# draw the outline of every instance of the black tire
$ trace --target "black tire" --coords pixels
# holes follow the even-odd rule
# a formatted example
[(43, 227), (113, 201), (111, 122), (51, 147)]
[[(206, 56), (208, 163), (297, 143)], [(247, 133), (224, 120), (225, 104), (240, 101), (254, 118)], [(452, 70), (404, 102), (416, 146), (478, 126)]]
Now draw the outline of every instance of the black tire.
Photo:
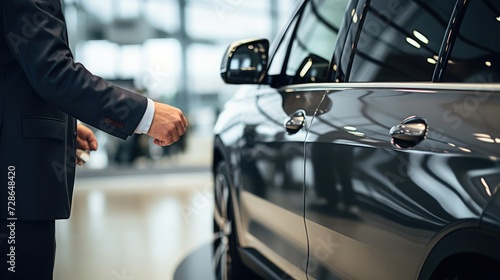
[(223, 162), (217, 165), (214, 177), (214, 227), (213, 256), (212, 260), (214, 269), (215, 279), (220, 280), (252, 280), (261, 279), (252, 271), (247, 268), (243, 263), (237, 251), (238, 243), (236, 233), (236, 226), (234, 222), (234, 217), (231, 199), (229, 177), (226, 164)]

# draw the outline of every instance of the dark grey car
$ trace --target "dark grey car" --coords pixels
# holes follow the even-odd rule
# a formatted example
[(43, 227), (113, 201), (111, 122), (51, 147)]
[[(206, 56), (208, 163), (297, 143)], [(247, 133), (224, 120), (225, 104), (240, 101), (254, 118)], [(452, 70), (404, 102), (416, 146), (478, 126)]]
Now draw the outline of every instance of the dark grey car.
[(312, 0), (300, 2), (289, 23), (270, 47), (267, 39), (251, 39), (232, 43), (221, 65), (222, 78), (228, 84), (244, 84), (225, 105), (216, 123), (213, 166), (215, 182), (214, 243), (214, 263), (217, 279), (397, 279), (500, 279), (500, 156), (500, 1), (488, 0), (429, 1), (421, 0)]

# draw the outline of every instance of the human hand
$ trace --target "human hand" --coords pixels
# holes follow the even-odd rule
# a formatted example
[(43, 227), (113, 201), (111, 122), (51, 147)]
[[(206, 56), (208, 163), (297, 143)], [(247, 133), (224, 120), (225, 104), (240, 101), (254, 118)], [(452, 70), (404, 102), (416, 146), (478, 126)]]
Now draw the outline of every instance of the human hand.
[[(92, 130), (87, 127), (83, 125), (79, 124), (77, 127), (77, 137), (76, 141), (77, 149), (79, 149), (85, 151), (93, 151), (97, 150), (98, 146), (98, 143), (96, 138)], [(86, 162), (80, 158), (81, 157), (77, 155), (76, 163), (79, 165), (82, 165)]]
[(95, 136), (91, 129), (85, 126), (86, 125), (79, 124), (77, 127), (77, 148), (87, 151), (93, 151), (97, 150), (98, 146), (97, 138)]
[(177, 108), (163, 103), (155, 102), (155, 111), (151, 125), (149, 130), (147, 134), (156, 140), (153, 141), (157, 145), (162, 146), (166, 146), (170, 145), (179, 140), (180, 136), (182, 136), (186, 131), (187, 121), (181, 110)]

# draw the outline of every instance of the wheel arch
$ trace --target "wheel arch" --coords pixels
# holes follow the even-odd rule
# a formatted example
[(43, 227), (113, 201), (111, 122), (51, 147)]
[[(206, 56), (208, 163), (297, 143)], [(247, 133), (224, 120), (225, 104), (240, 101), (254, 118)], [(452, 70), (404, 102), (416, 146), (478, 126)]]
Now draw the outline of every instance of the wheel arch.
[(500, 263), (500, 237), (497, 233), (474, 226), (473, 228), (469, 222), (466, 226), (462, 225), (437, 236), (431, 243), (431, 246), (423, 260), (416, 279), (430, 279), (434, 272), (447, 260), (458, 260), (466, 256), (481, 256), (494, 261)]

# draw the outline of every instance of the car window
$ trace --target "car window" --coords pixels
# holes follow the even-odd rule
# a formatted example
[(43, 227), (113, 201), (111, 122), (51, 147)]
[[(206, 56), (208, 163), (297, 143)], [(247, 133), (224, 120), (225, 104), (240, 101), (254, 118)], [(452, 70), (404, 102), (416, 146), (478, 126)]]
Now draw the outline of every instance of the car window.
[(469, 4), (461, 25), (457, 38), (443, 76), (442, 81), (447, 82), (466, 82), (475, 83), (496, 82), (500, 82), (500, 1), (496, 0), (485, 0), (481, 1), (471, 1)]
[(431, 81), (446, 28), (451, 14), (457, 1), (448, 0), (444, 1), (395, 0), (372, 0), (367, 10), (359, 38), (355, 49), (351, 68), (348, 72), (348, 81), (353, 82), (386, 82)]
[(326, 80), (329, 64), (332, 58), (336, 40), (348, 1), (349, 0), (313, 0), (308, 3), (293, 40), (291, 50), (286, 69), (286, 75), (291, 78), (291, 84), (311, 82), (320, 82)]
[(268, 71), (268, 75), (279, 75), (282, 73), (283, 67), (288, 49), (296, 23), (298, 19), (298, 14), (293, 19), (286, 31), (270, 63)]

